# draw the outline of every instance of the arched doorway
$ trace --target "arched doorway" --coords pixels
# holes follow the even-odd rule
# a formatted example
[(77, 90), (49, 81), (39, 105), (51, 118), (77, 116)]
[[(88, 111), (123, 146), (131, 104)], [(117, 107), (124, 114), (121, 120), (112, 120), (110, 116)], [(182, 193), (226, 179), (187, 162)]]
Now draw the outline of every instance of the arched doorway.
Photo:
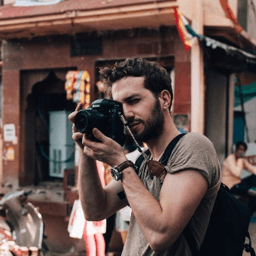
[[(53, 70), (48, 72), (47, 77), (41, 81), (34, 84), (31, 91), (26, 98), (26, 107), (24, 113), (24, 149), (24, 171), (20, 178), (20, 185), (39, 185), (41, 182), (50, 181), (62, 180), (63, 176), (63, 169), (68, 168), (72, 168), (74, 165), (74, 145), (71, 136), (71, 131), (69, 122), (67, 118), (68, 114), (75, 109), (75, 104), (70, 100), (66, 100), (65, 84), (65, 80), (60, 79)], [(52, 148), (53, 142), (55, 149)], [(70, 142), (68, 146), (68, 141)]]

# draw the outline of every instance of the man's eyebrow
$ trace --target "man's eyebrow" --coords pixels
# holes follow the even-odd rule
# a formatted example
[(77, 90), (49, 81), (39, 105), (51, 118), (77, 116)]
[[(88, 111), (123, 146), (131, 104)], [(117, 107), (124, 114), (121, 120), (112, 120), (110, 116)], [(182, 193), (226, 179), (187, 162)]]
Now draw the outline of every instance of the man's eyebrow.
[(123, 99), (124, 102), (127, 102), (133, 99), (134, 98), (139, 96), (139, 94), (134, 94), (130, 95), (130, 96)]

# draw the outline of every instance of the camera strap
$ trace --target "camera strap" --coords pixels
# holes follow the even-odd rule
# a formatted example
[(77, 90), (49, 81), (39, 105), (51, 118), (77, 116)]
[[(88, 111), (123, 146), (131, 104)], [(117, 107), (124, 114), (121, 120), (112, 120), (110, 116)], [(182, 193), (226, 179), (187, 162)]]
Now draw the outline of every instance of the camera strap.
[[(166, 175), (165, 165), (166, 167), (169, 158), (175, 146), (178, 142), (185, 134), (185, 133), (177, 135), (170, 143), (169, 143), (164, 152), (162, 156), (159, 161), (151, 160), (150, 160), (147, 162), (150, 173), (151, 171), (152, 176), (156, 176), (162, 183)], [(142, 155), (139, 155), (141, 156), (137, 159), (135, 164), (138, 169), (139, 169), (143, 161), (144, 160)], [(149, 151), (148, 148), (145, 152), (145, 154), (149, 155)]]
[[(166, 172), (165, 167), (167, 164), (169, 158), (174, 148), (178, 142), (185, 134), (185, 133), (176, 136), (168, 145), (159, 161), (149, 160), (148, 159), (150, 158), (148, 157), (150, 153), (148, 149), (142, 153), (146, 154), (146, 159), (145, 159), (144, 155), (141, 154), (136, 161), (135, 164), (137, 171), (139, 171), (141, 165), (144, 160), (145, 160), (147, 161), (148, 166), (150, 173), (151, 171), (152, 176), (156, 176), (160, 181), (162, 183), (166, 175)], [(117, 193), (118, 196), (120, 200), (122, 200), (126, 198), (126, 196), (124, 191)]]

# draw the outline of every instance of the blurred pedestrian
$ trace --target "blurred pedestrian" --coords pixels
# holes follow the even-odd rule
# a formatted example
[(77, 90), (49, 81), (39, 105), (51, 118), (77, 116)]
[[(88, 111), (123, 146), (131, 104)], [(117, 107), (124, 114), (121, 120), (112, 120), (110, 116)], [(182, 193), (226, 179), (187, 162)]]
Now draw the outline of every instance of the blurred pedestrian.
[[(235, 152), (234, 154), (230, 154), (225, 160), (223, 164), (222, 177), (222, 182), (229, 187), (232, 193), (235, 194), (241, 195), (248, 194), (251, 187), (256, 187), (256, 167), (255, 167), (248, 162), (249, 161), (244, 158), (244, 155), (247, 149), (247, 145), (246, 143), (242, 141), (238, 141), (236, 144), (235, 148)], [(252, 174), (242, 179), (241, 176), (243, 170), (245, 170)], [(256, 195), (256, 193), (252, 194)]]
[[(252, 188), (256, 188), (256, 168), (247, 161), (244, 157), (245, 153), (247, 149), (247, 144), (242, 141), (237, 141), (235, 148), (235, 153), (228, 156), (223, 163), (223, 167), (221, 179), (223, 183), (229, 187), (232, 194), (237, 195), (249, 195), (249, 199), (248, 208), (253, 216), (256, 200), (256, 190)], [(242, 179), (241, 176), (243, 170), (247, 171), (252, 174)]]
[[(106, 256), (109, 251), (109, 246), (113, 232), (115, 228), (116, 213), (114, 213), (106, 219), (106, 231), (103, 236), (104, 236), (105, 244), (105, 250)], [(110, 166), (107, 164), (103, 163), (104, 167), (105, 171), (104, 169), (105, 182), (106, 186), (113, 180), (111, 174), (110, 170)]]
[[(70, 237), (79, 239), (83, 238), (85, 243), (86, 256), (105, 256), (105, 241), (103, 235), (106, 231), (106, 220), (96, 221), (88, 221), (85, 219), (80, 200), (75, 200), (70, 217), (68, 226), (68, 230)], [(96, 161), (98, 171), (101, 182), (103, 187), (105, 185), (104, 176), (104, 168), (102, 162)]]
[[(105, 256), (105, 242), (103, 234), (106, 232), (106, 220), (101, 220), (103, 221), (85, 221), (83, 236), (85, 242), (86, 248), (86, 256)], [(96, 161), (98, 171), (100, 179), (101, 182), (103, 187), (105, 186), (104, 173), (105, 168), (104, 167), (102, 162), (98, 161)]]
[[(128, 234), (128, 230), (130, 221), (131, 214), (131, 210), (130, 206), (127, 206), (123, 208), (116, 213), (116, 224), (115, 222), (116, 230), (120, 233), (122, 240), (124, 246)], [(123, 148), (125, 154), (128, 160), (132, 161), (134, 164), (138, 157), (139, 157), (140, 153), (137, 148), (135, 143), (133, 141), (129, 141), (129, 143), (126, 143)], [(141, 149), (143, 150), (142, 146)]]

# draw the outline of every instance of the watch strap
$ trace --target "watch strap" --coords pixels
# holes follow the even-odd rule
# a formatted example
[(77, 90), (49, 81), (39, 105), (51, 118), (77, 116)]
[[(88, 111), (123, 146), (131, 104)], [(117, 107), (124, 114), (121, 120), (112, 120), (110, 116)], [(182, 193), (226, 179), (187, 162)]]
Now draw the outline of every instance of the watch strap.
[(133, 162), (129, 160), (127, 160), (123, 162), (115, 167), (117, 169), (118, 169), (119, 172), (121, 172), (125, 169), (129, 167), (133, 167), (135, 170), (135, 166)]

